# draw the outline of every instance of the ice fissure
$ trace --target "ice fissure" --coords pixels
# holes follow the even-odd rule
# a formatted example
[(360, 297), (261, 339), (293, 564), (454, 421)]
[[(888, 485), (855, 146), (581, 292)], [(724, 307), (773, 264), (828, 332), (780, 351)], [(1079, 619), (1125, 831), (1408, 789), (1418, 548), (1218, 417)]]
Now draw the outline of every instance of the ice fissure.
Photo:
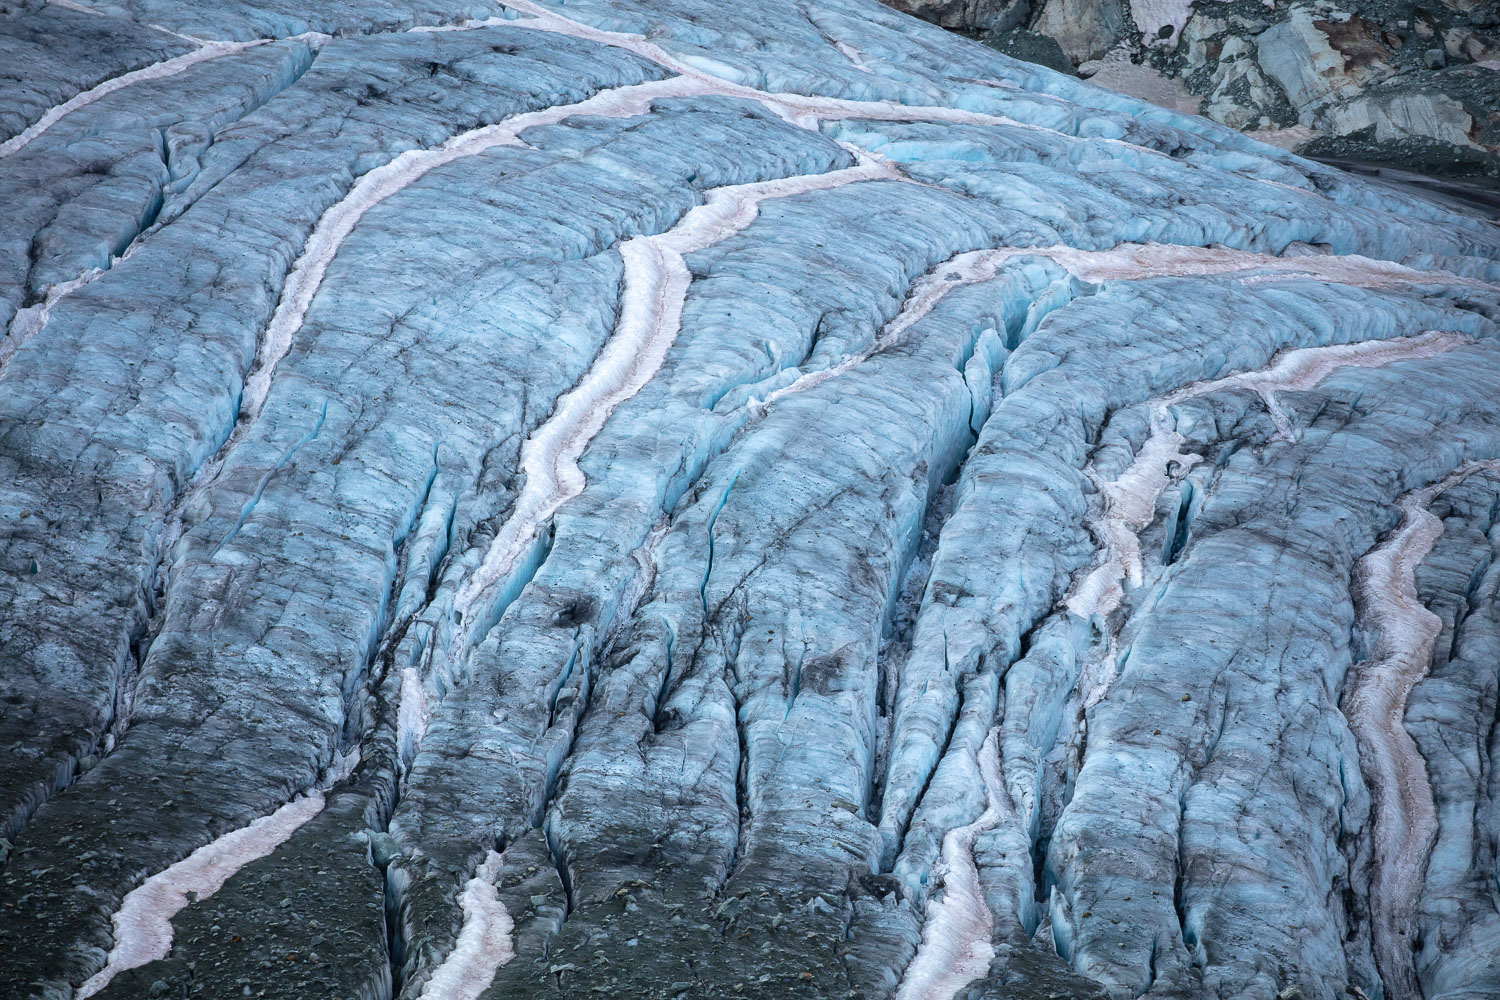
[(930, 903), (922, 942), (896, 996), (902, 1000), (948, 1000), (987, 971), (995, 953), (991, 940), (995, 921), (982, 892), (974, 857), (974, 843), (979, 835), (1000, 822), (1002, 814), (1001, 797), (1007, 794), (1000, 783), (997, 731), (990, 731), (978, 754), (978, 766), (984, 785), (987, 804), (984, 812), (970, 824), (950, 830), (943, 837), (942, 856), (944, 886), (942, 900)]
[(167, 995), (495, 1000), (554, 996), (888, 998), (1478, 997), (1498, 989), (1493, 911), (1496, 585), (1498, 235), (1491, 224), (1000, 56), (863, 0), (772, 0), (754, 7), (610, 0), (296, 10), (279, 0), (211, 11), (164, 0), (26, 7), (0, 21), (16, 74), (3, 75), (0, 246), (0, 802), (0, 993), (29, 1000)]

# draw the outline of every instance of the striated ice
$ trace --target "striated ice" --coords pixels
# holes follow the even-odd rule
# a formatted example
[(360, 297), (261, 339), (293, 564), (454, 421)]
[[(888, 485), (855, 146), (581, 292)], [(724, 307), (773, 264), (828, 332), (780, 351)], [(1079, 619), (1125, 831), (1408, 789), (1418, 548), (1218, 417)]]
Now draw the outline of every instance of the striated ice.
[[(26, 1000), (160, 996), (465, 1000), (561, 997), (969, 1000), (1487, 998), (1500, 994), (1495, 717), (1500, 699), (1500, 231), (1491, 223), (969, 43), (868, 0), (641, 0), (194, 5), (175, 0), (58, 0), (0, 12), (0, 835), (0, 995)], [(1135, 2), (1139, 25), (1180, 26), (1184, 5)]]

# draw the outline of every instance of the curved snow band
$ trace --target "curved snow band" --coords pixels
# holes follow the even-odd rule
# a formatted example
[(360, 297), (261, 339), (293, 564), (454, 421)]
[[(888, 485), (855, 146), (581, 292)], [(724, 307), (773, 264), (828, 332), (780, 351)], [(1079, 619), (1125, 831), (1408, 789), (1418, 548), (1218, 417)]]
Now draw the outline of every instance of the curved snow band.
[(1404, 723), (1408, 700), (1414, 688), (1427, 675), (1443, 622), (1417, 599), (1415, 571), (1443, 533), (1443, 522), (1428, 510), (1434, 499), (1481, 471), (1500, 472), (1500, 459), (1466, 463), (1437, 482), (1408, 493), (1398, 500), (1403, 522), (1387, 540), (1360, 560), (1355, 573), (1362, 627), (1379, 635), (1369, 657), (1358, 666), (1342, 707), (1359, 742), (1362, 766), (1372, 783), (1376, 807), (1372, 900), (1377, 956), (1394, 996), (1408, 998), (1422, 995), (1410, 970), (1410, 945), (1404, 927), (1420, 902), (1428, 856), (1437, 835), (1437, 817), (1426, 765)]
[(419, 997), (435, 1000), (477, 1000), (492, 981), (497, 970), (515, 956), (512, 937), (513, 921), (497, 894), (495, 884), (504, 865), (503, 855), (491, 849), (459, 897), (463, 913), (463, 924), (453, 948), (423, 987)]
[(272, 39), (257, 39), (244, 42), (207, 42), (189, 52), (107, 80), (55, 107), (50, 109), (37, 121), (16, 135), (0, 144), (0, 158), (8, 157), (25, 147), (65, 117), (83, 107), (109, 94), (138, 83), (163, 79), (176, 75), (206, 61), (237, 53), (256, 46), (267, 44)]
[(171, 917), (194, 901), (210, 898), (242, 867), (273, 852), (324, 807), (324, 795), (314, 791), (247, 825), (222, 836), (171, 867), (152, 876), (129, 893), (113, 918), (115, 941), (106, 966), (78, 988), (78, 1000), (84, 1000), (105, 988), (118, 973), (168, 956), (172, 943)]

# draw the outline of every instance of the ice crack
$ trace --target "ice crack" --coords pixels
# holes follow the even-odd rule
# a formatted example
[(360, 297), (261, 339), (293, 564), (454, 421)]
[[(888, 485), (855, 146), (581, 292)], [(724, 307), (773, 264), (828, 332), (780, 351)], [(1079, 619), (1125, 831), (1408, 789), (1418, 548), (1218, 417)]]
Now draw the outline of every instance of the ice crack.
[(977, 837), (998, 825), (1010, 811), (1010, 800), (1001, 780), (999, 758), (999, 729), (991, 729), (979, 751), (978, 762), (986, 793), (987, 805), (983, 813), (970, 824), (950, 830), (944, 836), (941, 854), (943, 885), (942, 898), (928, 903), (922, 941), (897, 990), (896, 1000), (951, 1000), (960, 990), (986, 973), (996, 953), (992, 939), (995, 918), (985, 899), (974, 854)]
[(1414, 337), (1286, 351), (1268, 368), (1190, 385), (1150, 402), (1151, 432), (1128, 468), (1112, 481), (1099, 483), (1100, 503), (1088, 526), (1101, 546), (1093, 568), (1076, 583), (1064, 603), (1078, 618), (1107, 617), (1123, 602), (1125, 583), (1132, 588), (1142, 585), (1144, 570), (1138, 535), (1153, 519), (1156, 503), (1171, 481), (1202, 459), (1198, 455), (1181, 451), (1186, 439), (1177, 431), (1170, 407), (1192, 398), (1229, 389), (1247, 389), (1260, 394), (1282, 437), (1291, 438), (1294, 430), (1277, 400), (1277, 392), (1310, 390), (1342, 367), (1379, 367), (1399, 361), (1426, 358), (1449, 351), (1469, 341), (1458, 334), (1430, 331)]
[[(644, 36), (603, 30), (564, 17), (530, 0), (503, 0), (503, 6), (530, 14), (530, 19), (510, 23), (523, 27), (559, 33), (622, 49), (655, 63), (679, 75), (696, 80), (717, 94), (757, 101), (787, 120), (811, 128), (819, 121), (853, 119), (888, 121), (919, 121), (974, 125), (1005, 126), (1052, 133), (1052, 129), (999, 115), (968, 111), (942, 106), (904, 105), (888, 101), (863, 101), (760, 90), (713, 75), (670, 53)], [(858, 53), (840, 47), (840, 51), (858, 66), (863, 62)]]
[(1220, 247), (1200, 247), (1153, 243), (1127, 243), (1102, 251), (1082, 250), (1064, 245), (998, 248), (963, 252), (931, 269), (914, 287), (897, 317), (888, 324), (871, 346), (830, 368), (806, 373), (752, 405), (762, 411), (786, 396), (803, 392), (861, 365), (872, 356), (900, 344), (907, 330), (932, 310), (948, 293), (961, 287), (993, 280), (1006, 262), (1017, 257), (1038, 256), (1051, 260), (1077, 279), (1094, 284), (1112, 280), (1141, 280), (1157, 277), (1190, 277), (1248, 272), (1240, 280), (1247, 284), (1292, 278), (1327, 281), (1363, 287), (1388, 288), (1436, 281), (1488, 288), (1493, 286), (1452, 274), (1418, 271), (1401, 265), (1355, 255), (1289, 259)]
[(86, 1000), (104, 988), (117, 974), (166, 957), (170, 953), (173, 935), (171, 918), (190, 903), (213, 896), (239, 869), (270, 854), (323, 809), (325, 798), (322, 790), (316, 790), (194, 851), (191, 855), (148, 879), (127, 895), (113, 918), (115, 942), (104, 968), (79, 987), (77, 1000)]
[(521, 145), (520, 133), (530, 128), (557, 123), (575, 114), (631, 118), (645, 113), (653, 100), (701, 92), (696, 82), (680, 77), (609, 89), (578, 102), (512, 116), (498, 123), (458, 134), (435, 148), (410, 150), (361, 176), (347, 195), (321, 216), (292, 270), (261, 343), (254, 371), (247, 381), (241, 406), (241, 421), (253, 421), (264, 404), (279, 361), (286, 356), (334, 257), (360, 220), (370, 210), (440, 166), (499, 147)]

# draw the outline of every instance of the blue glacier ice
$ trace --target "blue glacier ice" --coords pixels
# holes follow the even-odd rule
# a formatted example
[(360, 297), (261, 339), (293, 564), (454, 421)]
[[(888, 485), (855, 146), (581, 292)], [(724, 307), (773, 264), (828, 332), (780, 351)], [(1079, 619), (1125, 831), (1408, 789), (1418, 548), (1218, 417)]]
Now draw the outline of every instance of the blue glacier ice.
[(868, 0), (506, 0), (445, 4), (25, 0), (0, 13), (0, 991), (15, 998), (701, 998), (1479, 1000), (1500, 996), (1500, 726), (1500, 227), (964, 41)]

